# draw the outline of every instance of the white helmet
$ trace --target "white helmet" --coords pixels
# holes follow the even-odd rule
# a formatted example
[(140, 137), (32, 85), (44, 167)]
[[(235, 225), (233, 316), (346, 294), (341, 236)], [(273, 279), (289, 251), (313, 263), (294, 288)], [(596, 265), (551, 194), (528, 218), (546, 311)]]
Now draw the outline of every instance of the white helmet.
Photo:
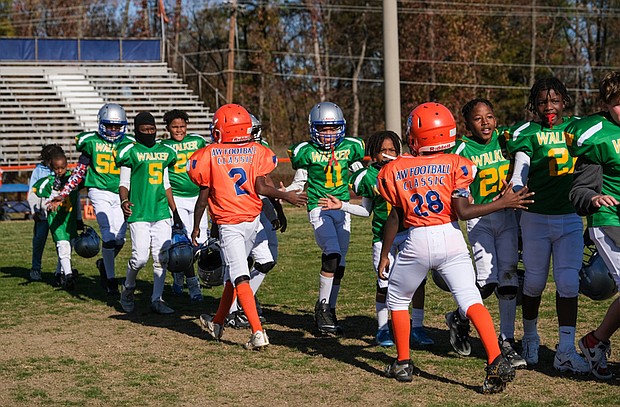
[[(102, 106), (99, 111), (97, 116), (98, 128), (98, 132), (101, 137), (107, 141), (112, 142), (117, 142), (122, 140), (127, 130), (128, 123), (125, 111), (121, 105), (113, 103), (107, 103)], [(107, 128), (106, 125), (115, 125), (121, 127), (119, 131), (112, 131)]]
[(85, 226), (84, 230), (81, 232), (74, 242), (74, 248), (77, 254), (85, 258), (90, 258), (94, 257), (99, 253), (100, 249), (100, 238), (96, 231), (90, 226)]
[(258, 143), (261, 143), (262, 139), (262, 126), (261, 122), (256, 116), (251, 113), (250, 112), (251, 121), (252, 119), (252, 124), (251, 133), (253, 137), (253, 140)]
[(198, 267), (198, 275), (204, 285), (208, 288), (221, 285), (224, 283), (224, 269), (219, 241), (214, 238), (209, 238), (207, 241), (201, 244), (196, 252)]
[[(310, 111), (308, 120), (311, 142), (321, 148), (327, 150), (335, 147), (345, 138), (346, 121), (340, 107), (334, 103), (330, 102), (322, 102), (315, 105)], [(338, 130), (335, 134), (327, 136), (325, 135), (321, 136), (319, 126), (338, 126)]]

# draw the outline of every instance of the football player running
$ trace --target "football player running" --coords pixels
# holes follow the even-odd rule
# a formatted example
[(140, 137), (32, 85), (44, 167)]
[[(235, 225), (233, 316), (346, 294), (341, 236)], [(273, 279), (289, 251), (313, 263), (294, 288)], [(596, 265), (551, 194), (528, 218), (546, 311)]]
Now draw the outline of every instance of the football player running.
[[(483, 300), (495, 293), (498, 297), (500, 321), (499, 338), (500, 349), (515, 369), (528, 367), (525, 361), (514, 349), (514, 338), (516, 311), (516, 300), (518, 289), (517, 265), (518, 261), (518, 227), (515, 211), (509, 207), (478, 218), (467, 220), (468, 239), (473, 251), (478, 286)], [(463, 106), (462, 113), (467, 128), (471, 134), (457, 141), (453, 152), (471, 160), (476, 164), (477, 174), (469, 188), (474, 203), (488, 203), (500, 195), (510, 167), (510, 161), (502, 155), (503, 129), (498, 129), (492, 103), (486, 99), (472, 99)], [(459, 312), (448, 313), (446, 319), (451, 331), (450, 342), (458, 353), (467, 355), (472, 351), (467, 336), (470, 327), (467, 321), (461, 320)]]
[(173, 148), (156, 140), (156, 126), (154, 117), (148, 112), (141, 112), (134, 119), (135, 142), (122, 147), (117, 154), (116, 163), (120, 170), (120, 179), (119, 196), (123, 212), (127, 219), (131, 233), (132, 251), (127, 267), (126, 278), (122, 288), (120, 300), (123, 310), (128, 313), (135, 309), (135, 291), (137, 273), (146, 265), (150, 253), (152, 254), (154, 279), (150, 305), (151, 310), (158, 314), (171, 314), (175, 311), (169, 307), (163, 299), (163, 294), (172, 232), (171, 211), (174, 219), (174, 226), (178, 229), (183, 229), (183, 224), (179, 217), (172, 194), (169, 178), (169, 174), (173, 169), (176, 162), (176, 153)]
[(115, 258), (124, 245), (127, 226), (118, 195), (120, 178), (120, 171), (115, 162), (115, 156), (121, 147), (135, 141), (133, 137), (126, 133), (128, 124), (125, 111), (122, 106), (112, 103), (106, 103), (100, 109), (97, 117), (98, 131), (82, 132), (76, 136), (76, 148), (81, 154), (75, 169), (59, 196), (51, 201), (50, 208), (54, 208), (61, 204), (70, 193), (77, 188), (81, 181), (85, 179), (84, 186), (88, 188), (88, 196), (94, 208), (102, 239), (102, 259), (97, 260), (96, 265), (99, 271), (102, 285), (110, 296), (118, 296), (118, 281), (115, 276)]
[(293, 183), (285, 190), (303, 190), (307, 181), (308, 187), (308, 217), (314, 230), (315, 240), (322, 252), (318, 299), (315, 306), (315, 324), (319, 334), (343, 334), (343, 330), (336, 319), (336, 307), (342, 279), (344, 275), (350, 238), (350, 214), (340, 210), (322, 210), (318, 200), (331, 195), (345, 202), (350, 200), (349, 191), (350, 173), (363, 168), (362, 162), (364, 155), (364, 141), (358, 138), (345, 137), (346, 122), (342, 111), (339, 106), (331, 102), (320, 102), (311, 109), (308, 120), (310, 136), (310, 140), (301, 142), (290, 147), (288, 151), (292, 166), (296, 171)]
[[(373, 134), (366, 143), (366, 152), (372, 161), (368, 166), (354, 173), (351, 178), (351, 187), (355, 194), (362, 197), (361, 206), (343, 202), (331, 194), (326, 198), (320, 198), (319, 203), (324, 210), (335, 209), (340, 209), (348, 213), (359, 216), (369, 216), (373, 213), (372, 226), (373, 237), (372, 242), (372, 256), (375, 273), (377, 269), (382, 246), (382, 239), (386, 221), (389, 214), (390, 206), (380, 194), (377, 189), (377, 176), (381, 168), (388, 162), (401, 155), (401, 147), (400, 140), (397, 134), (391, 131), (384, 131)], [(388, 289), (388, 283), (386, 279), (377, 278), (375, 302), (375, 306), (378, 328), (375, 338), (376, 343), (380, 346), (387, 347), (394, 345), (393, 338), (389, 328), (389, 314), (386, 303), (386, 297)], [(429, 346), (435, 343), (429, 336), (423, 326), (424, 313), (425, 279), (416, 291), (412, 300), (412, 310), (411, 343), (420, 346)], [(400, 226), (390, 253), (391, 263), (396, 253), (402, 249), (407, 236), (406, 228)]]
[(214, 339), (218, 340), (222, 337), (225, 319), (236, 296), (249, 322), (252, 332), (250, 339), (245, 345), (246, 350), (259, 349), (269, 345), (269, 339), (261, 324), (257, 311), (254, 296), (249, 283), (250, 275), (247, 259), (254, 245), (260, 221), (260, 215), (262, 204), (259, 194), (285, 200), (295, 205), (304, 205), (307, 200), (307, 195), (281, 191), (268, 184), (267, 175), (276, 168), (277, 162), (276, 156), (270, 149), (253, 141), (251, 132), (252, 122), (250, 115), (245, 108), (236, 104), (226, 104), (216, 111), (213, 118), (212, 131), (214, 143), (195, 152), (190, 159), (187, 168), (191, 180), (200, 186), (201, 190), (196, 206), (192, 242), (196, 245), (201, 232), (199, 226), (201, 218), (208, 203), (211, 218), (218, 228), (222, 259), (225, 265), (224, 288), (217, 312), (214, 316), (204, 314), (200, 316), (201, 324)]
[(525, 271), (523, 284), (522, 307), (523, 326), (522, 355), (529, 367), (538, 364), (540, 340), (537, 328), (540, 303), (550, 270), (550, 261), (553, 256), (553, 274), (556, 287), (556, 310), (558, 319), (559, 342), (554, 359), (553, 366), (557, 371), (581, 374), (587, 374), (590, 370), (588, 363), (576, 352), (575, 339), (578, 306), (579, 274), (583, 258), (583, 225), (569, 199), (575, 160), (568, 152), (563, 132), (576, 118), (563, 116), (564, 109), (572, 102), (565, 86), (558, 78), (537, 79), (530, 91), (527, 108), (538, 116), (538, 120), (516, 125), (506, 131), (507, 149), (515, 159), (512, 181), (515, 189), (527, 184), (530, 190), (536, 192), (536, 202), (521, 213), (520, 222), (523, 245), (522, 257)]
[[(178, 213), (185, 227), (185, 232), (188, 236), (193, 229), (194, 209), (200, 190), (190, 179), (186, 170), (186, 164), (193, 153), (207, 144), (204, 138), (196, 134), (187, 134), (187, 124), (190, 118), (186, 112), (174, 109), (165, 113), (163, 119), (171, 138), (161, 142), (171, 147), (177, 152), (177, 160), (169, 175), (170, 183)], [(182, 295), (185, 281), (186, 281), (191, 302), (201, 302), (203, 297), (199, 281), (193, 265), (184, 272), (173, 272), (173, 292), (178, 295)], [(202, 243), (208, 239), (208, 217), (204, 217), (200, 223), (201, 237), (197, 243)]]
[[(458, 305), (461, 314), (471, 320), (477, 330), (487, 355), (486, 375), (482, 388), (482, 393), (496, 393), (504, 390), (507, 382), (514, 380), (515, 370), (501, 353), (491, 316), (484, 305), (475, 281), (476, 277), (467, 246), (457, 220), (467, 220), (506, 208), (523, 208), (532, 201), (528, 199), (532, 194), (525, 188), (515, 194), (509, 186), (493, 203), (471, 204), (469, 187), (475, 175), (475, 166), (471, 161), (458, 155), (444, 153), (455, 145), (456, 123), (450, 111), (443, 105), (436, 103), (425, 103), (415, 108), (409, 115), (405, 135), (412, 155), (403, 155), (385, 165), (378, 174), (378, 190), (393, 208), (386, 224), (378, 269), (379, 278), (389, 275), (387, 299), (388, 308), (391, 312), (398, 358), (385, 369), (385, 375), (402, 382), (412, 382), (414, 367), (410, 355), (409, 341), (410, 327), (408, 306), (414, 293), (425, 278), (429, 269), (434, 269), (442, 276)], [(408, 228), (408, 236), (403, 249), (398, 253), (390, 272), (389, 252), (399, 227), (400, 218)]]
[[(604, 76), (599, 85), (599, 96), (604, 110), (566, 126), (565, 135), (568, 149), (572, 156), (578, 157), (573, 180), (570, 198), (579, 215), (587, 216), (590, 237), (594, 242), (597, 250), (614, 279), (617, 286), (620, 286), (620, 217), (618, 209), (620, 202), (620, 158), (618, 151), (620, 128), (620, 72), (611, 72)], [(579, 346), (589, 364), (592, 374), (601, 380), (610, 380), (613, 376), (607, 365), (607, 358), (611, 352), (610, 338), (620, 327), (620, 297), (616, 296), (609, 307), (600, 325), (579, 340)]]

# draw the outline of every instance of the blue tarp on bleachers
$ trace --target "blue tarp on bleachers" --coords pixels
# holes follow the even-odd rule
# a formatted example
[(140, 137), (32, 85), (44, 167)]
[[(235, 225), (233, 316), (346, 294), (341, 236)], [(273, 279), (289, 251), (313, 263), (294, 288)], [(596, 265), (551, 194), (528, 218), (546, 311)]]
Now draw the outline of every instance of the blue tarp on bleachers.
[(39, 38), (0, 38), (0, 60), (7, 61), (11, 60), (16, 61), (32, 60), (39, 61), (161, 61), (161, 41), (157, 39), (61, 39)]

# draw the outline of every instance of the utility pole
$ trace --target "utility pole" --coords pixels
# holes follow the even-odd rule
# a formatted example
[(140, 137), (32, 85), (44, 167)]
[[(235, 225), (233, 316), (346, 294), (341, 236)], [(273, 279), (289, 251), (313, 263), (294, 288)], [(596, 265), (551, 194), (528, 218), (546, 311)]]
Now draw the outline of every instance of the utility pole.
[(233, 103), (234, 81), (234, 64), (235, 42), (236, 23), (237, 5), (237, 0), (231, 0), (232, 10), (230, 19), (229, 38), (228, 68), (227, 83), (227, 88), (226, 95), (227, 103)]
[(384, 63), (385, 108), (385, 128), (394, 132), (400, 136), (402, 131), (401, 122), (400, 78), (399, 73), (399, 56), (398, 33), (397, 0), (383, 0)]

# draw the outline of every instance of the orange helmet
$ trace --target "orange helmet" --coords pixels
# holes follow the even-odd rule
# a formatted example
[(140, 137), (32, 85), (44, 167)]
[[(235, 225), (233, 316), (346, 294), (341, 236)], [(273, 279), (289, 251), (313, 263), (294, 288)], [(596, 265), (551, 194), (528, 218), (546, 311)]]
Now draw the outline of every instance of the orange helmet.
[(212, 136), (215, 143), (242, 143), (252, 141), (252, 120), (250, 115), (246, 109), (240, 105), (236, 104), (227, 104), (220, 107), (214, 114), (211, 129)]
[(456, 135), (456, 122), (451, 112), (444, 106), (438, 103), (431, 102), (421, 104), (412, 110), (408, 117), (405, 136), (408, 144), (412, 152), (418, 154), (428, 152), (436, 152), (445, 150), (451, 148), (455, 145)]

